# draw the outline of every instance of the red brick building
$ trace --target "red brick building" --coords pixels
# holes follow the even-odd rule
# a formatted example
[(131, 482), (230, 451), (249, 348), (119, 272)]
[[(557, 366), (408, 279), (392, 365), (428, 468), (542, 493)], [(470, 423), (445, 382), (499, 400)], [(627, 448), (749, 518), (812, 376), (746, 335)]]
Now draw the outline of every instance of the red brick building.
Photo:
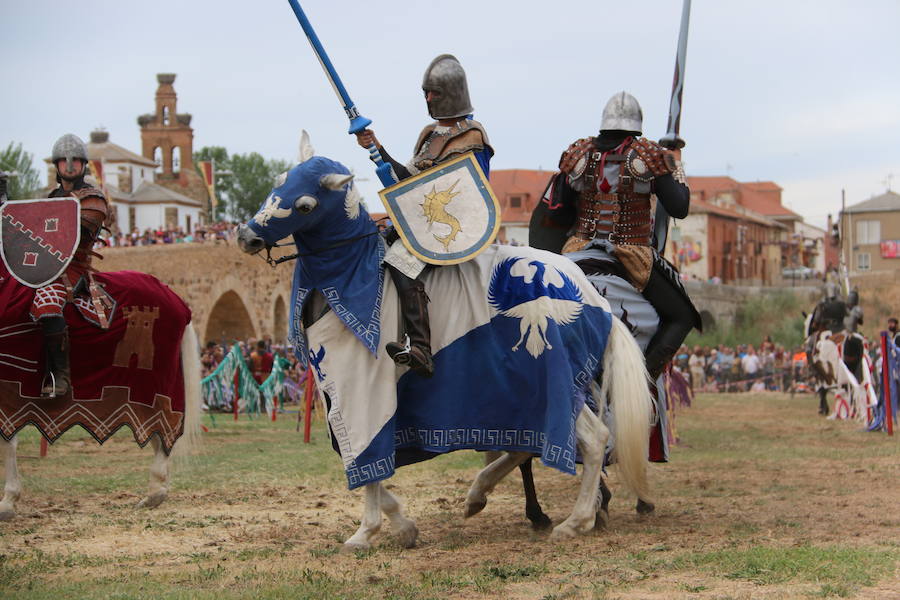
[(531, 214), (539, 201), (551, 177), (556, 172), (519, 169), (492, 170), (490, 176), (491, 186), (500, 204), (502, 217), (498, 240), (502, 243), (515, 243), (528, 246), (528, 230)]

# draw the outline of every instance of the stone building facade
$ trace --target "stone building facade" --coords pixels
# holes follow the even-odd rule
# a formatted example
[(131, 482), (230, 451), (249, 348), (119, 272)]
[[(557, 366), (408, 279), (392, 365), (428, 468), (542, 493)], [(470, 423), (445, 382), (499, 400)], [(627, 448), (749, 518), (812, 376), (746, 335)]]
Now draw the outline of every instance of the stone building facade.
[(851, 276), (871, 272), (887, 272), (900, 270), (900, 194), (889, 190), (885, 193), (847, 207), (840, 213), (840, 238), (842, 251)]

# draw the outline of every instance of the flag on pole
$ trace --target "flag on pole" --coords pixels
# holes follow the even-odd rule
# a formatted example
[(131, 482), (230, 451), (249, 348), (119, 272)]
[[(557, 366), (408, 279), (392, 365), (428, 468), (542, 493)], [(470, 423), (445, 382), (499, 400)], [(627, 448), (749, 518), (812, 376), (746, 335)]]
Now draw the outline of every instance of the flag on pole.
[(199, 166), (205, 182), (209, 195), (211, 207), (214, 211), (218, 203), (215, 192), (215, 188), (214, 165), (212, 161), (200, 161)]

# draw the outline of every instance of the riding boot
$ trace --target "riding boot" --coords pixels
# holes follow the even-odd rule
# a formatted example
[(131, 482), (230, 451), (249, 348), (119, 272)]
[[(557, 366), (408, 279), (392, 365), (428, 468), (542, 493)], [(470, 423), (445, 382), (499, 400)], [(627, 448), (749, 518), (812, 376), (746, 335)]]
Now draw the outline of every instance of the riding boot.
[(43, 331), (44, 341), (44, 347), (47, 359), (47, 372), (41, 392), (42, 397), (52, 398), (63, 396), (69, 393), (71, 386), (69, 358), (69, 339), (68, 332), (64, 317), (60, 316), (42, 318), (39, 322)]
[[(406, 365), (421, 376), (428, 378), (433, 376), (434, 369), (431, 351), (431, 341), (429, 317), (427, 306), (429, 300), (422, 282), (416, 279), (411, 279), (398, 273), (393, 278), (398, 291), (403, 322), (406, 335), (404, 342), (391, 342), (386, 345), (386, 349), (389, 355), (397, 364)], [(392, 274), (396, 273), (392, 268)]]
[(645, 355), (647, 369), (653, 381), (657, 379), (667, 364), (676, 353), (695, 324), (695, 312), (688, 299), (669, 281), (658, 270), (654, 269), (642, 293), (658, 313), (659, 324), (656, 332), (648, 344)]

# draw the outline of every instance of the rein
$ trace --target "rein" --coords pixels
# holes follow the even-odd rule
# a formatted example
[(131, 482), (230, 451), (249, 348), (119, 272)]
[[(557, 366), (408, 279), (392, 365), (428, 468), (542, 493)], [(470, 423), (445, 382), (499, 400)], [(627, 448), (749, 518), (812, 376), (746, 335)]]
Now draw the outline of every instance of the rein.
[(318, 254), (341, 247), (362, 239), (375, 235), (379, 235), (381, 231), (376, 231), (346, 239), (340, 240), (328, 246), (303, 253), (296, 253), (275, 259), (271, 257), (271, 248), (291, 245), (295, 245), (294, 243), (278, 244), (266, 247), (266, 257), (262, 259), (273, 268), (282, 263), (306, 256), (310, 256)]

